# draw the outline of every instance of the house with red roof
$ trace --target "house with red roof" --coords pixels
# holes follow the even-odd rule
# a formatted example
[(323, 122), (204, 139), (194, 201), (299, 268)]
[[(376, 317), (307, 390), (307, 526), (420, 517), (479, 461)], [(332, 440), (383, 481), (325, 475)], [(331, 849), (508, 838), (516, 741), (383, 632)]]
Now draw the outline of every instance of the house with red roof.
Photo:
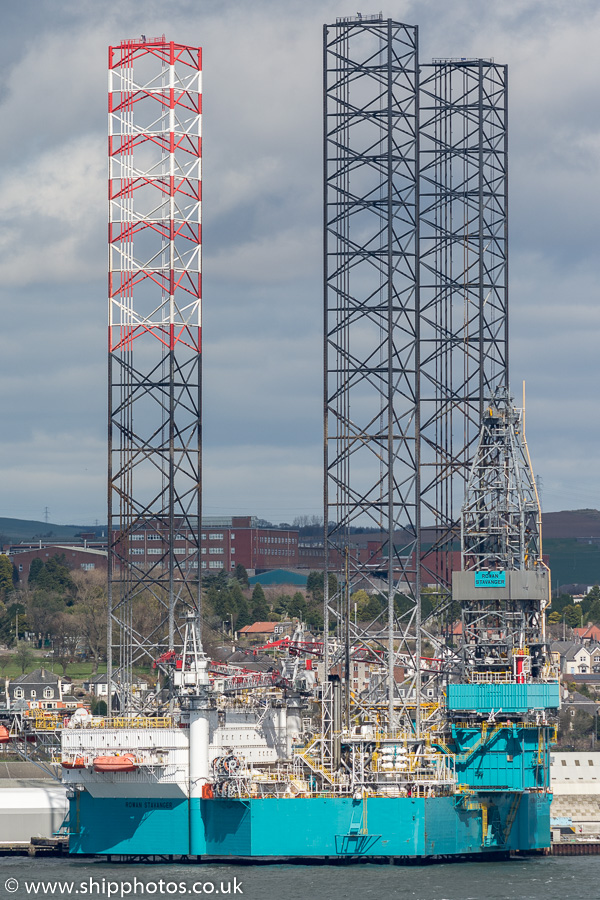
[(573, 628), (573, 634), (583, 643), (600, 642), (600, 626), (594, 624), (590, 624), (584, 627)]
[(264, 621), (262, 622), (256, 622), (251, 625), (240, 628), (238, 632), (240, 636), (258, 637), (271, 636), (280, 637), (287, 634), (291, 634), (293, 623), (289, 621), (280, 622), (278, 621)]

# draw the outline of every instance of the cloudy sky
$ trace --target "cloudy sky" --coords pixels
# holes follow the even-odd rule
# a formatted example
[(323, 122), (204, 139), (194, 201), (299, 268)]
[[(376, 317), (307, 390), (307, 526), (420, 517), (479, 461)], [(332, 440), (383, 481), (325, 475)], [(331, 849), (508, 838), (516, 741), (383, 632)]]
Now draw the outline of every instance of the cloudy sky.
[[(2, 5), (0, 72), (0, 248), (2, 428), (0, 432), (0, 515), (40, 519), (48, 506), (51, 521), (63, 523), (105, 522), (106, 420), (106, 46), (144, 33), (204, 46), (204, 230), (205, 514), (256, 514), (277, 522), (321, 511), (321, 25), (358, 10), (335, 0), (101, 0), (21, 0)], [(595, 0), (422, 0), (383, 6), (383, 15), (420, 26), (421, 58), (484, 56), (510, 65), (511, 290), (512, 386), (516, 394), (527, 383), (527, 433), (535, 470), (542, 478), (545, 510), (600, 507), (600, 467), (596, 461), (600, 430), (600, 271), (598, 253), (600, 230), (600, 8)]]

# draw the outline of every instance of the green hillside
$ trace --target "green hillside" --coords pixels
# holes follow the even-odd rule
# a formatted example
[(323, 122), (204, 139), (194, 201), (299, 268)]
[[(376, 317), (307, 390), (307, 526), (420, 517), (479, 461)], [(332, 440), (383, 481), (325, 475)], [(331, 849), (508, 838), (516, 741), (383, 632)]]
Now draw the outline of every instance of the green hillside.
[(559, 584), (580, 584), (591, 585), (600, 583), (600, 543), (594, 543), (580, 542), (573, 538), (544, 538), (543, 545), (544, 555), (548, 555), (551, 572), (553, 589)]
[(72, 525), (61, 525), (31, 520), (24, 520), (13, 518), (6, 518), (0, 517), (0, 543), (13, 543), (40, 539), (57, 540), (71, 539), (82, 532), (106, 533), (106, 526)]

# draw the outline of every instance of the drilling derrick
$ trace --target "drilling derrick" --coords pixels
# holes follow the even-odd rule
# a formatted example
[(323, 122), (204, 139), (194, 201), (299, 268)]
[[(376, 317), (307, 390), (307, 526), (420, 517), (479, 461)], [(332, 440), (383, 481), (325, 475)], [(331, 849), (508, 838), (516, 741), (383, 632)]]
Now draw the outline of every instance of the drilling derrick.
[(536, 488), (522, 425), (522, 412), (513, 407), (512, 400), (505, 388), (499, 388), (484, 413), (480, 436), (468, 483), (461, 518), (462, 570), (534, 570), (543, 564), (541, 556), (541, 515)]
[(541, 556), (541, 516), (536, 487), (522, 425), (522, 412), (514, 408), (512, 400), (506, 388), (498, 388), (484, 413), (479, 442), (472, 467), (461, 517), (462, 571), (453, 575), (454, 599), (462, 605), (462, 660), (466, 675), (473, 679), (495, 675), (503, 678), (518, 677), (521, 681), (527, 673), (537, 678), (544, 668), (547, 653), (543, 612), (549, 601), (550, 584), (548, 571)]
[[(461, 683), (449, 683), (446, 698), (451, 741), (459, 782), (494, 787), (501, 781), (514, 793), (515, 810), (522, 799), (522, 791), (548, 791), (548, 753), (556, 732), (550, 720), (560, 705), (557, 676), (550, 662), (545, 638), (544, 611), (550, 598), (550, 574), (541, 556), (541, 513), (523, 428), (523, 412), (516, 409), (506, 387), (498, 387), (483, 414), (479, 440), (470, 473), (461, 519), (462, 571), (453, 573), (453, 599), (462, 609), (460, 652), (462, 666)], [(529, 771), (519, 764), (528, 753), (531, 759)], [(485, 800), (487, 810), (494, 807), (491, 800)]]
[(167, 41), (163, 38), (127, 40), (109, 50), (109, 481), (108, 485), (109, 585), (108, 678), (118, 697), (121, 712), (137, 707), (131, 690), (133, 666), (151, 662), (182, 645), (181, 626), (186, 610), (199, 610), (200, 425), (201, 405), (201, 217), (201, 49)]

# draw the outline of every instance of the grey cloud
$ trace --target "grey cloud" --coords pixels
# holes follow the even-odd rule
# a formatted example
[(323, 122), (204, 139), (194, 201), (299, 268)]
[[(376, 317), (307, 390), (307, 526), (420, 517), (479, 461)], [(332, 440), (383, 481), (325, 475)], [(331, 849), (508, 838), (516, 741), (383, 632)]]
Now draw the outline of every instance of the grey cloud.
[[(204, 45), (204, 168), (205, 500), (208, 513), (246, 511), (281, 521), (301, 512), (319, 512), (321, 489), (321, 286), (320, 282), (321, 160), (321, 25), (353, 10), (342, 2), (175, 0), (165, 8), (164, 2), (128, 0), (100, 4), (70, 0), (24, 0), (9, 9), (0, 43), (10, 30), (10, 52), (5, 53), (0, 107), (5, 125), (0, 141), (4, 164), (0, 178), (0, 289), (3, 307), (0, 370), (15, 434), (0, 441), (0, 474), (9, 494), (0, 492), (1, 503), (23, 517), (48, 504), (64, 520), (104, 518), (106, 328), (106, 192), (105, 187), (106, 45), (142, 31)], [(498, 4), (469, 0), (423, 0), (398, 4), (392, 14), (420, 25), (422, 58), (487, 55), (510, 64), (511, 112), (512, 373), (515, 393), (524, 377), (528, 386), (528, 436), (535, 469), (543, 475), (546, 509), (581, 505), (561, 498), (585, 481), (600, 503), (600, 480), (595, 470), (597, 384), (598, 290), (596, 255), (599, 131), (597, 107), (599, 14), (592, 0), (577, 3), (577, 17), (563, 0), (512, 0)]]

